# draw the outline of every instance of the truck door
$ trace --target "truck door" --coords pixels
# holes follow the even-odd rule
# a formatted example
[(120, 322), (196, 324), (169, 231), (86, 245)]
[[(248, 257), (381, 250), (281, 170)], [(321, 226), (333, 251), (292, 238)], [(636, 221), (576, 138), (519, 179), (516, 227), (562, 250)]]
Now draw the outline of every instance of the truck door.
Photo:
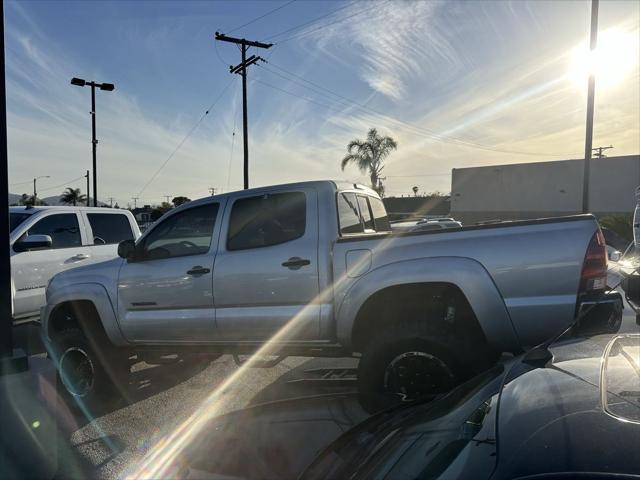
[(161, 220), (136, 246), (137, 259), (124, 261), (121, 267), (118, 280), (118, 317), (123, 333), (128, 340), (134, 341), (169, 343), (210, 341), (215, 335), (215, 314), (213, 306), (212, 281), (212, 272), (217, 246), (220, 204), (216, 202), (195, 206), (178, 211)]
[(219, 249), (214, 268), (214, 295), (216, 310), (216, 322), (221, 339), (239, 341), (264, 341), (286, 326), (282, 339), (310, 340), (319, 338), (320, 316), (318, 265), (318, 227), (317, 194), (315, 190), (302, 188), (295, 191), (274, 191), (237, 198), (227, 208)]

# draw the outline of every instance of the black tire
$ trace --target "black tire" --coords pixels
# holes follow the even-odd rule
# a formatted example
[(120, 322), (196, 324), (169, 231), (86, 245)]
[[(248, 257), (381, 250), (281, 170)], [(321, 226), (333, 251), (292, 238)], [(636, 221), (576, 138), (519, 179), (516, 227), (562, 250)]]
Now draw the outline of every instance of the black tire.
[(379, 332), (375, 332), (363, 351), (358, 370), (358, 389), (360, 393), (397, 394), (405, 401), (445, 393), (472, 376), (486, 369), (491, 365), (492, 357), (483, 346), (485, 339), (473, 339), (466, 333), (443, 321), (433, 321), (418, 319), (394, 323), (389, 321)]
[(116, 355), (116, 350), (107, 346), (98, 349), (93, 341), (89, 340), (79, 328), (69, 328), (58, 333), (54, 339), (54, 359), (56, 363), (59, 384), (71, 406), (80, 408), (95, 407), (101, 407), (109, 404), (118, 397), (117, 393), (122, 389), (128, 372), (128, 365), (126, 357), (120, 358)]

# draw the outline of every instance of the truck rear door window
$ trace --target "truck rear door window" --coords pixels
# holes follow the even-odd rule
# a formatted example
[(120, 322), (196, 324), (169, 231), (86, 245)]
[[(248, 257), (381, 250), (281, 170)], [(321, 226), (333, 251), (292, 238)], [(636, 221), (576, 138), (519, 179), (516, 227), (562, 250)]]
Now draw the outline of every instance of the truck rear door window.
[(125, 240), (134, 239), (134, 237), (128, 217), (122, 214), (102, 213), (89, 213), (87, 215), (93, 234), (93, 243), (97, 245), (106, 244), (115, 244)]
[(289, 192), (260, 195), (236, 200), (232, 207), (227, 242), (227, 250), (239, 250), (266, 247), (291, 241), (303, 236), (306, 228), (306, 195), (301, 192)]
[(363, 233), (364, 229), (360, 218), (359, 211), (356, 201), (356, 196), (352, 193), (342, 193), (337, 196), (338, 213), (340, 232), (342, 234), (352, 234)]
[(368, 197), (359, 195), (357, 197), (361, 215), (364, 223), (365, 230), (371, 231), (375, 231), (373, 216), (370, 209), (367, 198)]
[(379, 198), (369, 197), (369, 201), (374, 218), (375, 228), (376, 232), (382, 232), (391, 231), (390, 225), (386, 210), (383, 203)]

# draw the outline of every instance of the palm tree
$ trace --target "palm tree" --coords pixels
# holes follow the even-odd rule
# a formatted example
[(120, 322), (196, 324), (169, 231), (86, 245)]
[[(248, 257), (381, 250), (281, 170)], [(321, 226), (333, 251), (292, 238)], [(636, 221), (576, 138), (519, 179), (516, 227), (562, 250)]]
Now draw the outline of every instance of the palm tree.
[(86, 195), (81, 193), (81, 189), (75, 189), (71, 187), (67, 187), (65, 191), (61, 195), (60, 201), (64, 204), (76, 206), (78, 202), (83, 203), (87, 202), (86, 201)]
[(382, 194), (384, 190), (382, 183), (382, 179), (380, 175), (384, 167), (384, 160), (392, 151), (397, 149), (397, 142), (392, 138), (388, 136), (382, 136), (378, 134), (377, 129), (371, 128), (368, 132), (366, 140), (352, 140), (347, 147), (347, 153), (341, 162), (341, 167), (343, 171), (349, 163), (355, 163), (361, 172), (369, 174), (372, 188)]

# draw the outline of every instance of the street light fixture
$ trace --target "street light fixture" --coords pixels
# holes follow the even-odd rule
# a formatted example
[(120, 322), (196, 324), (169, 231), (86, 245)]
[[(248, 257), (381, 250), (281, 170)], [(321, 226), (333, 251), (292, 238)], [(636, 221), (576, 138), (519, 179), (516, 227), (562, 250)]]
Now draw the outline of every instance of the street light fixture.
[(95, 208), (97, 205), (97, 175), (96, 154), (97, 148), (96, 129), (95, 96), (95, 89), (97, 86), (100, 90), (107, 91), (113, 91), (115, 87), (113, 83), (97, 83), (94, 81), (87, 81), (81, 78), (73, 77), (70, 83), (73, 85), (81, 87), (87, 86), (91, 86), (91, 111), (90, 113), (92, 117), (92, 143), (93, 165), (93, 204)]
[(50, 176), (46, 175), (48, 176), (39, 176), (34, 178), (33, 181), (33, 199), (34, 207), (37, 199), (37, 193), (36, 182), (38, 179), (45, 178), (50, 178)]

